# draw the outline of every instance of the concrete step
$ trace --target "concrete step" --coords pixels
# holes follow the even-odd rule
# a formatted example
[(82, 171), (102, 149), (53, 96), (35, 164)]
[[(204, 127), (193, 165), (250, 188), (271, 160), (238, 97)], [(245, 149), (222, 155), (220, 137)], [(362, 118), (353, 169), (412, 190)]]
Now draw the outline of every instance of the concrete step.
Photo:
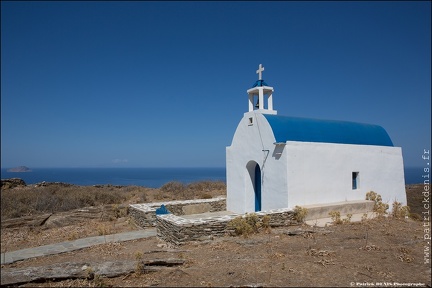
[(307, 221), (325, 218), (330, 218), (329, 213), (332, 211), (339, 211), (342, 216), (349, 214), (362, 214), (372, 212), (374, 205), (374, 201), (366, 200), (359, 200), (355, 201), (349, 201), (329, 203), (323, 204), (305, 205), (300, 207), (307, 208), (308, 212), (305, 219)]
[[(326, 227), (334, 224), (333, 219), (332, 221), (331, 217), (326, 217), (328, 218), (323, 218), (305, 221), (306, 224), (310, 226), (322, 227)], [(364, 213), (352, 214), (352, 216), (350, 220), (350, 222), (360, 222), (364, 219), (372, 219), (376, 217), (378, 215), (374, 212), (367, 212), (369, 213)], [(341, 216), (342, 221), (347, 216)]]

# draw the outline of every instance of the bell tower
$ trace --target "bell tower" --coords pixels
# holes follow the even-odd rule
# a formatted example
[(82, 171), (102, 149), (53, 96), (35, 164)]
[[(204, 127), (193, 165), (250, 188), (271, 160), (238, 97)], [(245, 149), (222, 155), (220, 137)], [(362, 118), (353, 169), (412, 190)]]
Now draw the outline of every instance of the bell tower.
[(262, 78), (262, 72), (264, 71), (264, 67), (259, 63), (259, 67), (256, 72), (258, 75), (258, 79), (253, 86), (253, 87), (247, 90), (248, 95), (249, 111), (250, 112), (254, 111), (259, 113), (268, 114), (277, 114), (277, 110), (273, 110), (273, 97), (272, 95), (274, 91), (273, 87), (267, 85)]

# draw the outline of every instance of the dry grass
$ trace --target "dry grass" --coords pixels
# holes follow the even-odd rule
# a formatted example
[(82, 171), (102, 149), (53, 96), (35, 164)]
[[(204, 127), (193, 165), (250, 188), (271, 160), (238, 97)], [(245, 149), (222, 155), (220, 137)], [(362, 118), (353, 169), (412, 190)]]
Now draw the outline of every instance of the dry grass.
[(333, 225), (325, 228), (325, 233), (316, 230), (312, 238), (305, 239), (303, 235), (291, 236), (286, 234), (287, 230), (301, 228), (305, 226), (274, 228), (271, 233), (252, 233), (247, 238), (239, 237), (227, 237), (215, 238), (212, 242), (189, 243), (176, 248), (162, 248), (156, 238), (150, 238), (120, 243), (108, 243), (82, 250), (69, 255), (68, 253), (18, 262), (5, 267), (13, 266), (18, 268), (50, 265), (54, 263), (77, 262), (84, 260), (91, 262), (114, 261), (135, 261), (146, 258), (152, 259), (179, 258), (186, 260), (185, 264), (176, 268), (166, 268), (156, 271), (142, 271), (143, 267), (138, 265), (135, 272), (117, 277), (97, 279), (97, 272), (94, 279), (74, 280), (70, 279), (40, 283), (26, 283), (25, 287), (46, 287), (50, 286), (65, 287), (95, 287), (103, 285), (107, 287), (202, 287), (210, 284), (214, 287), (350, 287), (350, 282), (359, 283), (421, 283), (430, 288), (430, 265), (424, 264), (423, 223), (405, 219), (397, 219), (393, 217), (380, 217), (357, 224)]
[(5, 218), (12, 218), (35, 214), (36, 213), (51, 213), (67, 211), (84, 207), (120, 203), (124, 202), (132, 194), (121, 189), (110, 187), (103, 188), (76, 186), (69, 186), (65, 187), (57, 184), (38, 187), (27, 187), (20, 189), (9, 189), (1, 192), (1, 216)]
[(85, 207), (112, 204), (151, 202), (155, 200), (165, 199), (174, 200), (200, 198), (210, 198), (217, 195), (226, 195), (226, 186), (224, 182), (219, 182), (203, 181), (186, 185), (179, 182), (170, 182), (164, 185), (159, 189), (148, 188), (139, 186), (114, 186), (110, 185), (94, 186), (82, 186), (70, 185), (62, 183), (47, 183), (43, 186), (21, 186), (10, 189), (2, 189), (1, 194), (1, 215), (2, 219), (15, 218), (25, 216), (47, 213), (54, 213), (68, 211)]
[(307, 208), (302, 207), (298, 206), (295, 206), (294, 211), (294, 219), (300, 223), (303, 223), (305, 220), (308, 213), (308, 212)]
[[(58, 263), (87, 261), (91, 262), (112, 261), (135, 261), (141, 258), (160, 258), (175, 257), (187, 260), (183, 267), (163, 269), (149, 273), (133, 273), (112, 278), (100, 278), (96, 273), (93, 279), (72, 279), (51, 281), (40, 283), (25, 283), (25, 287), (143, 287), (153, 286), (166, 287), (200, 287), (204, 285), (219, 287), (348, 287), (352, 281), (360, 283), (375, 283), (385, 281), (389, 283), (424, 283), (426, 287), (430, 287), (430, 264), (424, 264), (424, 223), (407, 218), (383, 217), (372, 219), (365, 217), (361, 223), (348, 223), (344, 225), (331, 225), (323, 231), (319, 230), (299, 236), (287, 235), (287, 231), (293, 229), (301, 229), (305, 226), (272, 228), (271, 233), (251, 233), (248, 238), (236, 237), (227, 237), (215, 238), (212, 242), (189, 243), (177, 248), (163, 246), (155, 237), (119, 243), (108, 243), (69, 253), (36, 258), (5, 265), (5, 268), (19, 268), (40, 266)], [(40, 230), (39, 234), (24, 234), (22, 229), (15, 229), (23, 235), (10, 237), (11, 243), (5, 244), (2, 230), (2, 247), (8, 247), (8, 251), (46, 244), (42, 239), (51, 243), (58, 242), (61, 237), (68, 237), (74, 232), (74, 227), (64, 227), (60, 229)], [(82, 223), (83, 227), (75, 227), (77, 234), (82, 237), (90, 230), (95, 236), (99, 233), (98, 228), (108, 224), (107, 229), (118, 229), (118, 221), (104, 222), (90, 221)], [(422, 194), (422, 185), (407, 198), (412, 208), (421, 213), (423, 197), (413, 202), (412, 195)], [(158, 189), (150, 189), (143, 192), (150, 203), (157, 194), (163, 195)], [(269, 219), (262, 219), (261, 232), (268, 232), (264, 229)], [(166, 197), (175, 196), (175, 192), (164, 192)], [(21, 240), (27, 247), (15, 247)], [(207, 193), (211, 195), (216, 192), (197, 191), (196, 194)], [(139, 201), (140, 194), (135, 193), (134, 200)]]
[(25, 226), (18, 228), (1, 228), (1, 252), (10, 251), (45, 245), (61, 242), (74, 240), (86, 237), (100, 236), (104, 235), (136, 230), (136, 226), (125, 217), (114, 221), (103, 221), (96, 219), (86, 221), (82, 223), (53, 228), (41, 227), (33, 227)]
[(266, 233), (270, 233), (271, 229), (270, 228), (270, 221), (271, 219), (269, 215), (266, 215), (260, 219), (255, 213), (246, 213), (245, 217), (239, 216), (231, 220), (228, 224), (228, 231), (233, 231), (230, 234), (239, 236), (240, 235), (246, 238), (252, 234), (257, 233), (261, 231), (265, 231)]
[(194, 182), (187, 185), (177, 181), (173, 181), (165, 184), (159, 190), (158, 200), (165, 199), (169, 198), (169, 195), (176, 195), (176, 200), (197, 199), (207, 199), (211, 198), (215, 195), (219, 195), (226, 194), (226, 186), (225, 182), (219, 181), (206, 181)]

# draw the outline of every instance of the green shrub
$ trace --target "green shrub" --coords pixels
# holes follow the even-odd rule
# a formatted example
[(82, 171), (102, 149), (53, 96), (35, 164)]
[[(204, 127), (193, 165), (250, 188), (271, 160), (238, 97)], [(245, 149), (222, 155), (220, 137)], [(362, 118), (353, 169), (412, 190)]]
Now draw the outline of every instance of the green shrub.
[(343, 224), (347, 224), (351, 222), (352, 214), (348, 214), (347, 213), (346, 218), (342, 219)]
[(339, 211), (332, 211), (330, 212), (329, 213), (329, 214), (331, 217), (333, 223), (336, 224), (341, 224), (344, 222), (341, 220), (341, 216)]
[(377, 213), (380, 217), (381, 216), (386, 214), (389, 207), (389, 205), (382, 202), (382, 198), (380, 195), (373, 191), (371, 191), (366, 194), (366, 200), (370, 200), (375, 202), (374, 205), (373, 211)]
[(227, 226), (229, 230), (234, 230), (235, 235), (241, 235), (245, 237), (248, 237), (253, 231), (253, 229), (242, 216), (238, 216), (229, 222)]
[(261, 226), (259, 217), (254, 213), (249, 213), (251, 214), (246, 214), (245, 217), (246, 223), (251, 226), (254, 233), (258, 232), (258, 230)]
[(299, 206), (295, 206), (294, 209), (294, 218), (297, 222), (301, 223), (304, 222), (306, 217), (308, 213), (308, 210), (305, 208)]
[(409, 216), (410, 214), (409, 207), (407, 206), (402, 206), (402, 203), (395, 201), (392, 205), (392, 216), (397, 219), (402, 219)]
[(251, 234), (256, 233), (262, 228), (268, 229), (270, 225), (270, 216), (264, 216), (261, 221), (258, 216), (254, 213), (246, 213), (246, 215), (237, 217), (230, 221), (227, 226), (228, 230), (234, 230), (235, 235), (247, 237)]
[(342, 218), (340, 212), (338, 211), (332, 211), (328, 213), (331, 217), (333, 223), (336, 224), (347, 224), (351, 222), (352, 214), (348, 214), (347, 213), (346, 218)]

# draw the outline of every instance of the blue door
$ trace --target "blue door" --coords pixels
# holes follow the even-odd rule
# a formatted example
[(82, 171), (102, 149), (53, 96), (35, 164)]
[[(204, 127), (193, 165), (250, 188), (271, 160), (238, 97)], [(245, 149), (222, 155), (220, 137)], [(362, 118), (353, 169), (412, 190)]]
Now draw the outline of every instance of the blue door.
[(255, 167), (255, 171), (254, 175), (255, 175), (254, 183), (255, 201), (255, 211), (261, 211), (261, 171), (259, 166), (258, 163)]

